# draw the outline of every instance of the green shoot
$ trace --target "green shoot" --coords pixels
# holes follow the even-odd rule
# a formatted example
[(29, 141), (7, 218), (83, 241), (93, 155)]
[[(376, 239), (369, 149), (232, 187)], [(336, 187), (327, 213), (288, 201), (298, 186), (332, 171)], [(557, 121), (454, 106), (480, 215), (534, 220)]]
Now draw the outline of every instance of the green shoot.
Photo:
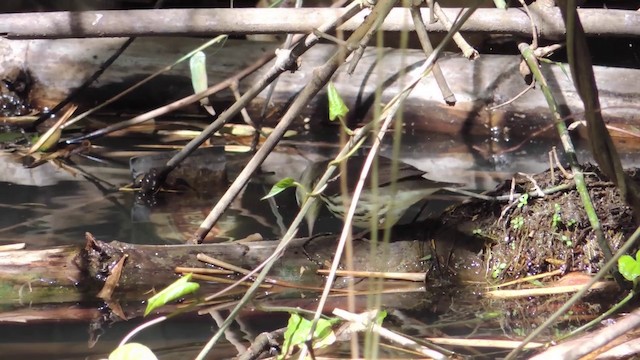
[(145, 317), (152, 311), (172, 301), (194, 292), (198, 290), (200, 285), (198, 283), (190, 282), (192, 275), (193, 274), (189, 273), (174, 282), (161, 291), (156, 294), (149, 299), (144, 314)]
[[(305, 343), (311, 329), (312, 322), (302, 317), (296, 313), (291, 313), (291, 315), (288, 322), (287, 329), (284, 335), (283, 349), (282, 353), (277, 358), (278, 360), (283, 359), (292, 351), (294, 347), (298, 346)], [(324, 319), (319, 319), (318, 323), (315, 329), (313, 337), (313, 348), (316, 349), (326, 347), (334, 343), (336, 340), (335, 334), (332, 329), (332, 325), (338, 321), (337, 319), (328, 320)]]
[(279, 181), (273, 185), (268, 194), (261, 198), (261, 200), (265, 200), (275, 196), (287, 189), (291, 187), (300, 187), (304, 189), (304, 186), (296, 181), (292, 177), (288, 177)]
[(329, 119), (332, 121), (339, 120), (343, 128), (348, 135), (353, 135), (353, 131), (347, 127), (345, 120), (347, 114), (349, 110), (332, 82), (330, 82), (327, 86), (328, 101), (329, 109)]

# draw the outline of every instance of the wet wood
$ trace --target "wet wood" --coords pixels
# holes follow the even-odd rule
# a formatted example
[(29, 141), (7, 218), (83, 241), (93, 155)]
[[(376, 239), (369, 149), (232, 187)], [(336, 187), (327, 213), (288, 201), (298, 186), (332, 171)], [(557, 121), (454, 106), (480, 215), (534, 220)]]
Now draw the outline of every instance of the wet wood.
[[(41, 250), (21, 250), (0, 252), (0, 303), (12, 303), (69, 302), (94, 299), (115, 264), (126, 255), (115, 297), (119, 299), (148, 299), (148, 290), (161, 288), (176, 280), (178, 276), (174, 271), (177, 266), (211, 268), (196, 259), (197, 254), (201, 253), (249, 270), (255, 268), (273, 253), (279, 241), (193, 245), (134, 245), (115, 241), (110, 243), (89, 241), (85, 247), (70, 246)], [(332, 259), (336, 241), (335, 236), (321, 236), (305, 245), (307, 239), (297, 239), (283, 254), (270, 274), (271, 278), (310, 287), (321, 287), (325, 278), (315, 273), (317, 268), (323, 267)], [(422, 259), (425, 255), (425, 248), (421, 241), (400, 241), (392, 243), (387, 254), (379, 253), (370, 261), (370, 244), (366, 241), (355, 241), (354, 246), (355, 269), (373, 271), (414, 272), (425, 271)], [(221, 289), (225, 284), (209, 284), (208, 289), (213, 292)], [(237, 279), (238, 275), (231, 275), (227, 279)], [(336, 286), (341, 287), (342, 282), (338, 281)]]
[[(484, 55), (472, 62), (457, 55), (448, 55), (439, 63), (458, 101), (453, 107), (445, 104), (432, 76), (423, 78), (404, 104), (404, 123), (407, 131), (422, 130), (451, 134), (473, 134), (508, 137), (529, 134), (549, 126), (550, 117), (547, 105), (541, 92), (535, 89), (507, 105), (495, 110), (489, 110), (494, 106), (511, 100), (527, 86), (518, 71), (520, 58), (515, 56)], [(107, 38), (103, 39), (15, 40), (0, 39), (0, 54), (3, 58), (0, 74), (3, 78), (12, 78), (21, 69), (27, 69), (36, 81), (32, 96), (35, 103), (50, 106), (60, 100), (72, 89), (77, 87), (122, 43), (123, 39)], [(351, 110), (351, 123), (366, 121), (371, 116), (376, 84), (383, 83), (385, 88), (381, 101), (386, 104), (409, 79), (418, 76), (416, 70), (424, 59), (423, 52), (415, 50), (384, 50), (379, 58), (375, 49), (368, 48), (352, 77), (342, 69), (332, 79)], [(149, 74), (171, 63), (203, 42), (196, 39), (170, 38), (144, 38), (136, 41), (114, 65), (105, 72), (100, 81), (82, 95), (77, 101), (85, 107), (107, 99)], [(625, 137), (637, 127), (636, 104), (640, 103), (640, 70), (595, 66), (594, 70), (598, 84), (603, 114), (608, 124), (622, 130), (612, 130), (613, 137)], [(137, 112), (151, 109), (191, 94), (191, 83), (187, 64), (182, 64), (152, 81), (112, 105), (120, 111), (127, 109)], [(228, 41), (222, 49), (208, 50), (209, 82), (213, 84), (236, 73), (263, 55), (273, 52), (279, 44), (244, 41)], [(295, 73), (282, 75), (272, 101), (278, 109), (285, 107), (310, 79), (313, 70), (329, 58), (335, 49), (333, 45), (317, 45), (302, 57), (301, 68)], [(579, 114), (583, 108), (571, 81), (559, 65), (542, 64), (543, 71), (561, 106)], [(322, 92), (308, 107), (295, 126), (302, 127), (307, 116), (313, 128), (327, 119), (326, 97)], [(213, 96), (214, 107), (220, 111), (234, 99), (231, 93), (226, 91)], [(267, 70), (263, 69), (241, 82), (241, 93)], [(249, 112), (257, 117), (265, 99), (259, 98), (250, 105)], [(272, 110), (266, 124), (273, 124), (279, 120), (278, 110)], [(194, 105), (185, 111), (199, 111), (198, 106)]]

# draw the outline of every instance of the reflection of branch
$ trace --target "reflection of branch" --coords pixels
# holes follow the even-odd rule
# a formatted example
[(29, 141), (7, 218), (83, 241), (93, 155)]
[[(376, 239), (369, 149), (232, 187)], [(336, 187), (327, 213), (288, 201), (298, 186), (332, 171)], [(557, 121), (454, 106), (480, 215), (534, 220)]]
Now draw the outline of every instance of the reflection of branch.
[[(261, 34), (306, 33), (344, 13), (344, 9), (317, 8), (289, 9), (246, 9), (176, 9), (108, 11), (58, 12), (8, 14), (0, 14), (0, 34), (9, 39), (22, 39), (142, 36), (170, 36), (207, 35), (224, 33), (235, 34)], [(640, 37), (640, 13), (635, 11), (602, 9), (578, 9), (579, 14), (586, 34), (603, 36)], [(507, 33), (522, 36), (531, 36), (530, 19), (520, 8), (512, 8), (507, 10), (493, 9), (479, 9), (461, 28), (461, 32), (491, 32), (501, 34)], [(529, 7), (535, 17), (544, 21), (537, 21), (539, 38), (558, 39), (564, 38), (565, 26), (558, 8)], [(386, 31), (414, 30), (408, 9), (394, 8), (379, 29)], [(340, 30), (352, 31), (360, 25), (367, 14), (360, 14), (344, 24)], [(427, 31), (444, 33), (447, 29), (439, 22), (426, 24)], [(455, 18), (461, 9), (457, 8), (443, 8), (444, 13), (450, 18)], [(431, 12), (425, 8), (421, 10), (423, 18), (430, 18)], [(69, 25), (72, 18), (73, 26)]]

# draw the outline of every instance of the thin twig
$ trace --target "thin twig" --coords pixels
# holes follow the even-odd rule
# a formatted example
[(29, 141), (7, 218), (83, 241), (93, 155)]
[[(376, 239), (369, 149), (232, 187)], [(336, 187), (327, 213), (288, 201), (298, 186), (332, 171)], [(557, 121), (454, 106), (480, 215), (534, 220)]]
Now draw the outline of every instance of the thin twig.
[(133, 118), (92, 132), (88, 134), (67, 140), (66, 143), (78, 143), (84, 140), (89, 140), (103, 136), (107, 134), (140, 124), (155, 118), (166, 114), (198, 101), (203, 98), (214, 94), (227, 88), (236, 82), (251, 74), (274, 58), (274, 54), (269, 54), (264, 55), (246, 68), (204, 91), (191, 95), (175, 101), (164, 106), (139, 115)]
[(538, 47), (538, 32), (537, 27), (534, 21), (534, 19), (530, 11), (528, 6), (524, 0), (519, 0), (519, 1), (525, 10), (526, 13), (530, 20), (532, 39), (531, 48), (535, 51)]
[(525, 89), (516, 95), (512, 98), (508, 100), (503, 103), (493, 106), (487, 109), (487, 110), (492, 111), (496, 110), (500, 108), (510, 104), (518, 99), (525, 94), (525, 93), (534, 88), (535, 84), (535, 82), (531, 82)]
[[(479, 55), (478, 51), (468, 44), (465, 40), (460, 33), (456, 32), (453, 36), (453, 40), (463, 53), (464, 56), (469, 59), (472, 60), (476, 59)], [(435, 13), (439, 20), (449, 31), (452, 27), (452, 23), (436, 1), (433, 8)]]
[[(240, 112), (243, 119), (246, 124), (252, 127), (256, 130), (256, 132), (260, 133), (260, 130), (258, 126), (251, 118), (249, 114), (246, 109), (247, 108), (242, 108)], [(232, 92), (236, 101), (238, 101), (241, 97), (238, 86), (238, 82), (236, 81), (230, 85), (230, 89)]]
[(357, 49), (353, 53), (349, 62), (349, 65), (347, 69), (347, 74), (352, 75), (356, 67), (365, 51), (366, 47), (374, 33), (378, 30), (381, 25), (386, 17), (386, 14), (384, 17), (376, 19), (377, 21), (369, 30), (361, 40), (357, 43)]
[[(100, 65), (99, 69), (88, 79), (80, 86), (77, 88), (63, 100), (55, 106), (50, 111), (44, 112), (39, 117), (31, 126), (34, 128), (54, 115), (72, 101), (81, 93), (83, 92), (100, 77), (107, 68), (111, 66), (130, 45), (135, 41), (136, 37), (132, 36), (127, 39), (104, 63)], [(165, 0), (157, 0), (154, 5), (154, 9), (159, 9)]]
[(77, 116), (76, 116), (63, 125), (63, 129), (68, 127), (108, 105), (116, 101), (121, 98), (160, 75), (173, 69), (174, 67), (190, 57), (197, 52), (202, 50), (216, 43), (226, 40), (226, 35), (221, 35), (200, 46), (174, 62), (174, 63), (158, 70), (149, 76), (116, 95), (94, 107)]
[(32, 125), (34, 128), (56, 114), (59, 111), (76, 98), (80, 94), (86, 91), (104, 72), (107, 68), (113, 64), (128, 47), (132, 44), (136, 37), (131, 37), (124, 42), (104, 63), (100, 65), (99, 69), (87, 80), (64, 99), (50, 110), (42, 113), (39, 117)]
[[(412, 6), (410, 11), (411, 11), (412, 18), (416, 31), (418, 37), (425, 54), (428, 57), (433, 51), (433, 47), (426, 30), (419, 6)], [(450, 105), (454, 105), (457, 101), (455, 96), (449, 87), (445, 77), (439, 64), (435, 63), (432, 72), (445, 102)]]

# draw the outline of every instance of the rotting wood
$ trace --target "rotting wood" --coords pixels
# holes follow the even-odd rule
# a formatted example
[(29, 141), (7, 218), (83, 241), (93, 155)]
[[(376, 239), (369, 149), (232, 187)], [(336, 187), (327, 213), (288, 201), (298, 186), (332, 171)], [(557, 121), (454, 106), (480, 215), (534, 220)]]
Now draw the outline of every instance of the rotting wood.
[[(434, 132), (496, 136), (496, 131), (505, 132), (504, 137), (530, 134), (549, 125), (548, 111), (543, 95), (534, 89), (512, 103), (493, 111), (489, 108), (513, 98), (527, 86), (518, 73), (519, 57), (511, 56), (483, 55), (473, 62), (452, 54), (444, 57), (439, 63), (458, 101), (454, 106), (446, 106), (432, 76), (424, 78), (406, 101), (404, 115), (406, 131), (427, 130)], [(39, 104), (50, 106), (61, 99), (94, 71), (100, 62), (118, 46), (122, 39), (10, 40), (0, 39), (0, 54), (3, 58), (0, 74), (3, 78), (9, 78), (25, 65), (37, 83), (31, 97), (42, 100)], [(425, 59), (420, 50), (385, 50), (382, 59), (376, 59), (376, 49), (368, 49), (353, 76), (348, 76), (343, 68), (332, 79), (351, 111), (352, 122), (366, 121), (370, 117), (376, 84), (383, 83), (385, 88), (381, 101), (386, 104), (401, 88), (400, 63), (408, 64), (408, 76), (417, 76), (411, 71)], [(164, 39), (145, 38), (137, 40), (120, 60), (105, 72), (99, 83), (85, 92), (79, 101), (86, 106), (111, 96), (201, 44), (199, 40), (171, 38)], [(640, 101), (640, 70), (594, 66), (594, 70), (598, 84), (603, 114), (609, 125), (631, 132), (637, 127), (637, 105)], [(129, 108), (135, 111), (154, 108), (192, 93), (188, 64), (183, 64), (147, 84), (114, 105), (120, 110)], [(222, 49), (208, 50), (209, 83), (216, 83), (240, 70), (265, 53), (274, 51), (278, 44), (243, 41), (228, 41)], [(295, 73), (282, 75), (271, 101), (279, 107), (285, 106), (309, 80), (314, 69), (324, 62), (333, 49), (332, 45), (316, 45), (303, 57), (301, 68)], [(578, 114), (583, 110), (571, 81), (558, 65), (541, 64), (553, 90), (565, 105)], [(305, 117), (311, 118), (311, 127), (327, 118), (326, 99), (322, 92), (309, 106), (296, 125), (301, 128)], [(229, 92), (213, 95), (214, 107), (220, 110), (234, 98)], [(257, 116), (262, 109), (264, 99), (258, 99), (248, 108), (252, 116)], [(241, 92), (264, 71), (262, 70), (241, 83)], [(279, 119), (275, 112), (265, 123), (270, 126)], [(612, 130), (612, 137), (626, 137), (630, 134)], [(198, 110), (195, 104), (190, 111)]]

